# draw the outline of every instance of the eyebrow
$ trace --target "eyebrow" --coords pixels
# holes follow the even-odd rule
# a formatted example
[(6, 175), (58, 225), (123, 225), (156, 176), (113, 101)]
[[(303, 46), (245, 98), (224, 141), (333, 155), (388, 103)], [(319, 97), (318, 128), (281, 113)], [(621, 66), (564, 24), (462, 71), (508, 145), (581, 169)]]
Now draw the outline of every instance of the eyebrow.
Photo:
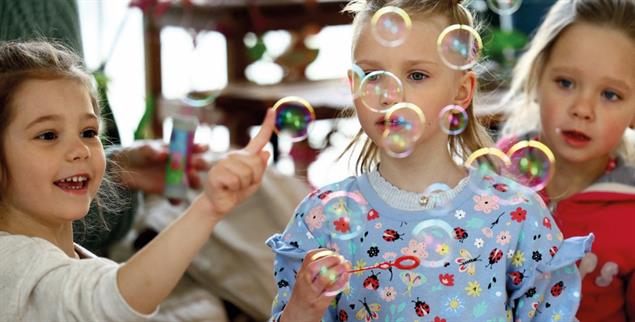
[[(44, 115), (37, 118), (28, 124), (26, 128), (28, 129), (38, 124), (50, 121), (58, 121), (62, 119), (63, 118), (59, 115), (49, 114), (51, 115)], [(97, 116), (91, 113), (87, 113), (82, 116), (82, 120), (98, 120)]]
[(413, 60), (406, 60), (404, 64), (405, 65), (409, 66), (416, 65), (430, 65), (435, 66), (439, 64), (437, 63), (432, 61), (426, 60), (419, 60), (415, 59)]
[[(408, 60), (404, 61), (403, 66), (428, 65), (426, 66), (436, 66), (439, 64), (437, 63), (432, 61), (422, 60), (418, 60), (414, 59), (416, 60)], [(353, 62), (358, 65), (366, 65), (376, 67), (381, 66), (381, 63), (377, 61), (371, 60), (361, 60)]]

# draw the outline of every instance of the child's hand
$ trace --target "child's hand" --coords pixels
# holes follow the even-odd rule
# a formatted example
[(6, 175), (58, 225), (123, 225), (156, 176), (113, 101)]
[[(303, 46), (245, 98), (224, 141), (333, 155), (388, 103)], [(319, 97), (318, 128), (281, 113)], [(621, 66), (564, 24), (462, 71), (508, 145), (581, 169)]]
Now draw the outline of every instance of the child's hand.
[(338, 293), (338, 291), (344, 288), (348, 282), (350, 275), (347, 271), (351, 269), (351, 264), (341, 256), (329, 250), (323, 249), (316, 249), (309, 252), (305, 257), (302, 266), (298, 272), (296, 277), (296, 281), (290, 299), (281, 316), (281, 322), (300, 321), (320, 321), (323, 316), (325, 311)]
[(262, 150), (269, 141), (274, 128), (274, 113), (272, 109), (268, 110), (259, 132), (242, 150), (231, 152), (221, 160), (216, 163), (208, 173), (208, 177), (205, 183), (205, 194), (210, 202), (214, 212), (221, 215), (229, 211), (238, 203), (248, 197), (256, 191), (260, 184), (266, 168), (270, 153)]
[[(163, 143), (159, 140), (136, 141), (132, 146), (119, 149), (113, 155), (113, 159), (121, 167), (120, 180), (123, 185), (131, 189), (138, 190), (152, 194), (161, 194), (164, 192), (165, 180), (165, 169), (169, 154), (167, 144)], [(204, 144), (194, 144), (192, 148), (192, 156), (189, 164), (188, 181), (193, 189), (201, 189), (201, 183), (198, 172), (209, 171), (211, 167), (210, 162), (206, 161), (203, 155), (210, 148)]]

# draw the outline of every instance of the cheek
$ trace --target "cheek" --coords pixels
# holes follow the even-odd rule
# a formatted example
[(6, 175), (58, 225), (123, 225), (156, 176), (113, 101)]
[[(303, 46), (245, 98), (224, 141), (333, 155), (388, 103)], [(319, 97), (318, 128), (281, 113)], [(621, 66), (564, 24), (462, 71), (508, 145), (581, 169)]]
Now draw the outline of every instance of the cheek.
[(23, 184), (27, 185), (37, 180), (42, 177), (41, 170), (43, 168), (42, 163), (36, 161), (33, 157), (29, 158), (28, 155), (22, 155), (19, 151), (21, 150), (10, 150), (16, 153), (10, 153), (6, 156), (8, 176), (11, 183), (20, 182), (21, 186)]
[(362, 102), (358, 99), (355, 99), (355, 105), (356, 115), (360, 124), (364, 131), (368, 133), (370, 131), (375, 127), (375, 123), (377, 119), (381, 116), (379, 113), (375, 113), (371, 111), (364, 107)]
[(619, 144), (623, 137), (625, 132), (626, 126), (615, 126), (616, 124), (623, 123), (623, 120), (616, 120), (616, 122), (609, 123), (603, 127), (601, 135), (603, 139), (605, 146), (610, 147), (615, 147)]
[(563, 107), (553, 103), (552, 101), (545, 97), (537, 101), (539, 111), (540, 123), (542, 124), (542, 128), (546, 130), (553, 128), (558, 121), (561, 117)]
[(102, 148), (97, 154), (95, 162), (95, 171), (96, 171), (95, 175), (100, 183), (104, 175), (106, 167), (106, 158)]
[(564, 103), (561, 98), (559, 98), (552, 88), (544, 84), (544, 81), (542, 81), (536, 89), (537, 93), (535, 94), (537, 95), (535, 103), (539, 106), (541, 116), (551, 117), (555, 115), (558, 111), (562, 109)]

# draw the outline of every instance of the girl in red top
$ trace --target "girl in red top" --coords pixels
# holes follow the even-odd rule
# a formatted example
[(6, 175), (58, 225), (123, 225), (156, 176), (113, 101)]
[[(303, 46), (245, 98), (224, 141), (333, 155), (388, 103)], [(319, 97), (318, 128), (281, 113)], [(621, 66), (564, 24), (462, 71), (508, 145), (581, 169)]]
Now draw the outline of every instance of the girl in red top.
[[(634, 145), (628, 140), (634, 133), (627, 128), (635, 128), (635, 0), (563, 0), (555, 4), (538, 30), (529, 48), (517, 65), (508, 101), (519, 107), (514, 110), (503, 131), (503, 137), (521, 137), (539, 140), (547, 145), (555, 155), (555, 176), (541, 193), (566, 237), (594, 233), (596, 237), (593, 249), (580, 263), (579, 268), (583, 276), (582, 301), (577, 316), (582, 322), (607, 321), (615, 322), (635, 320), (635, 173), (633, 153), (629, 151)], [(499, 146), (508, 147), (513, 138), (500, 141)]]

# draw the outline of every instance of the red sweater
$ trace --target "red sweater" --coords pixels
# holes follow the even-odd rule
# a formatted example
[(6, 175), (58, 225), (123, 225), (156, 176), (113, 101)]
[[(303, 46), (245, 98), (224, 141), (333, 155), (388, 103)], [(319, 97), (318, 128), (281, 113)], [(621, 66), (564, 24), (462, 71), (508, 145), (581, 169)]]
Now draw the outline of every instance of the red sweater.
[[(622, 185), (614, 184), (595, 184), (588, 189), (559, 202), (553, 216), (565, 237), (584, 235), (592, 232), (595, 236), (592, 253), (597, 256), (597, 263), (592, 271), (584, 276), (582, 287), (582, 299), (577, 318), (582, 322), (618, 322), (635, 320), (635, 187)], [(617, 264), (618, 272), (616, 276), (611, 276), (611, 262)]]
[[(581, 322), (618, 322), (635, 321), (635, 167), (624, 165), (621, 160), (617, 160), (616, 167), (600, 178), (592, 185), (583, 191), (560, 201), (554, 211), (553, 216), (565, 237), (580, 236), (592, 233), (596, 236), (592, 248), (592, 253), (587, 255), (583, 261), (588, 261), (594, 257), (597, 259), (596, 263), (582, 279), (582, 298), (577, 317)], [(518, 138), (504, 138), (496, 144), (505, 152)], [(535, 139), (535, 135), (528, 134), (520, 139)], [(549, 204), (548, 196), (541, 190), (545, 203)], [(584, 274), (584, 265), (580, 264), (581, 273)], [(617, 275), (612, 271), (617, 266)]]

